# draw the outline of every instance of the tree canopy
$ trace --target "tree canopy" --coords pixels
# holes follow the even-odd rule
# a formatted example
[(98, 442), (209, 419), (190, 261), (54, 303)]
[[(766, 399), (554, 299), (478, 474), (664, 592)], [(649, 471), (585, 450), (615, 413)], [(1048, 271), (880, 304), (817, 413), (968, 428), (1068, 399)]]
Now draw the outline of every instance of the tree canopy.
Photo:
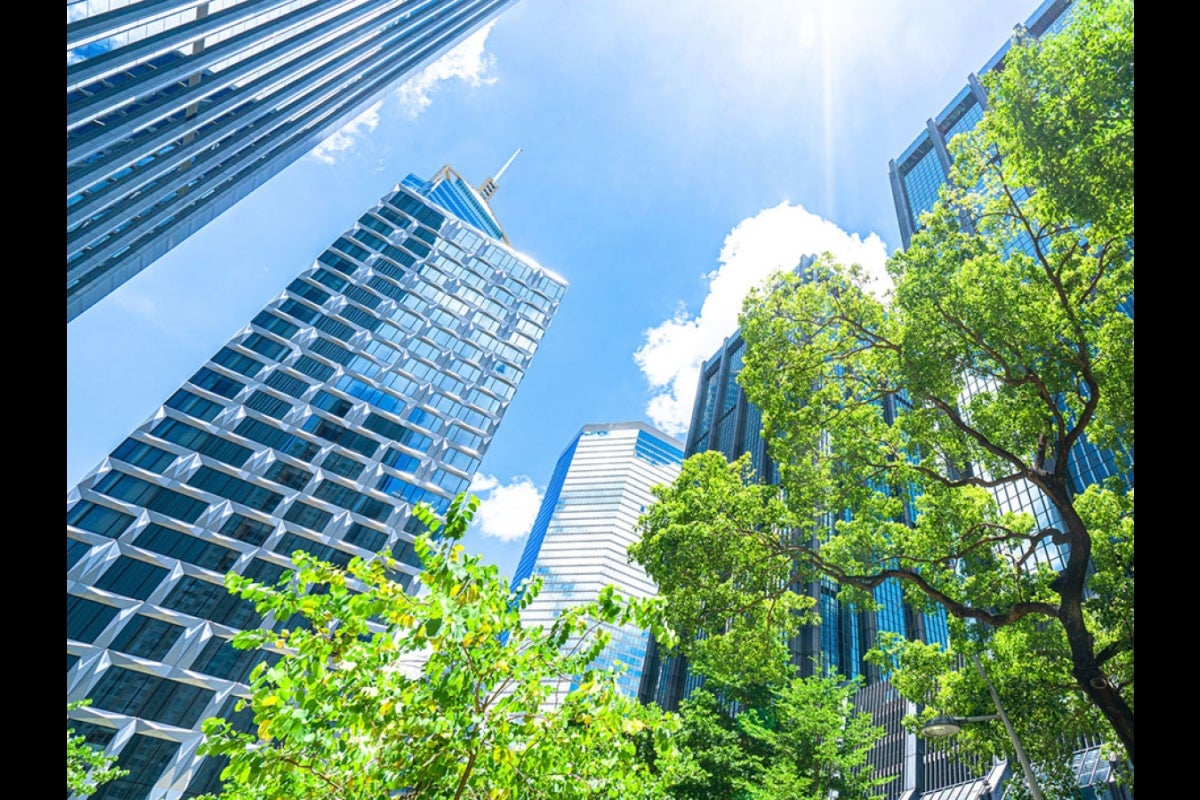
[[(1037, 760), (1054, 761), (1081, 735), (1101, 735), (1133, 762), (1133, 383), (1132, 2), (1082, 3), (1064, 31), (1039, 41), (1019, 37), (990, 86), (989, 109), (978, 127), (951, 143), (955, 159), (949, 184), (907, 249), (888, 260), (894, 292), (875, 297), (861, 269), (823, 257), (803, 275), (781, 275), (748, 298), (740, 322), (747, 349), (738, 382), (763, 415), (763, 434), (781, 479), (779, 488), (760, 486), (745, 460), (730, 465), (715, 452), (693, 456), (643, 517), (643, 542), (631, 552), (663, 589), (670, 619), (683, 637), (700, 631), (709, 648), (774, 649), (803, 621), (803, 604), (781, 605), (791, 587), (822, 575), (840, 584), (843, 599), (869, 611), (883, 582), (896, 582), (913, 609), (949, 615), (949, 648), (888, 640), (878, 659), (903, 692), (933, 713), (980, 714), (993, 710), (965, 656), (978, 654), (1006, 702), (1020, 705), (1021, 738)], [(963, 745), (1008, 751), (1003, 730), (980, 727)]]
[(297, 568), (271, 587), (230, 574), (228, 587), (288, 624), (281, 630), (245, 631), (233, 640), (238, 648), (266, 647), (284, 653), (275, 664), (259, 664), (250, 677), (250, 696), (241, 702), (253, 711), (256, 734), (240, 733), (224, 720), (206, 720), (203, 753), (230, 759), (223, 773), (225, 799), (422, 797), (467, 798), (661, 798), (661, 783), (676, 762), (672, 734), (678, 719), (620, 694), (614, 672), (589, 666), (608, 640), (600, 624), (633, 622), (669, 636), (658, 624), (658, 601), (621, 599), (609, 586), (594, 603), (565, 609), (549, 629), (522, 627), (519, 611), (539, 592), (535, 579), (518, 599), (496, 569), (465, 553), (460, 542), (477, 503), (458, 497), (442, 522), (424, 507), (417, 512), (431, 529), (415, 543), (423, 563), (423, 593), (414, 597), (388, 577), (391, 559), (352, 560), (345, 571), (300, 552), (293, 556)]

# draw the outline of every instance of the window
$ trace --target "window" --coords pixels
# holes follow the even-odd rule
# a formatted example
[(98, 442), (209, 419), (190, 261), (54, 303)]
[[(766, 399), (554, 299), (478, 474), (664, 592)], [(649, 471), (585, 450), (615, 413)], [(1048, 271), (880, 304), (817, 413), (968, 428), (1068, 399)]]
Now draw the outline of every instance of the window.
[(150, 510), (190, 523), (195, 522), (207, 507), (207, 503), (114, 470), (105, 475), (94, 487), (95, 491), (132, 503), (140, 505)]
[(293, 489), (300, 490), (306, 485), (311, 477), (312, 473), (281, 461), (275, 461), (268, 469), (265, 474), (266, 478)]
[(321, 464), (322, 469), (354, 481), (363, 470), (365, 465), (349, 457), (336, 453), (330, 452)]
[[(165, 724), (190, 728), (198, 722), (205, 708), (214, 695), (214, 691), (111, 665), (104, 673), (92, 691), (93, 704), (98, 708), (151, 720)], [(174, 750), (178, 748), (177, 744), (164, 742)]]
[(262, 363), (248, 356), (238, 353), (228, 347), (224, 347), (213, 356), (211, 361), (248, 377), (253, 377), (263, 367)]
[(67, 594), (67, 639), (92, 644), (118, 612), (118, 608), (87, 599)]
[(223, 573), (229, 570), (236, 561), (239, 555), (237, 551), (197, 538), (158, 524), (151, 524), (139, 534), (133, 543), (139, 547), (211, 570)]
[(220, 530), (221, 534), (243, 541), (256, 546), (261, 545), (270, 534), (272, 530), (272, 526), (266, 523), (260, 522), (235, 513), (226, 521)]
[(147, 599), (169, 571), (165, 568), (125, 556), (121, 556), (104, 572), (96, 582), (96, 588), (140, 600)]
[(227, 398), (232, 398), (243, 388), (245, 384), (217, 373), (207, 368), (201, 368), (189, 381), (198, 387)]
[(134, 520), (133, 516), (87, 501), (80, 501), (67, 513), (67, 524), (94, 533), (111, 538), (114, 538), (124, 531)]
[(110, 648), (133, 655), (157, 661), (161, 661), (185, 629), (181, 626), (140, 614), (138, 614), (126, 623), (112, 643)]
[[(290, 403), (260, 390), (256, 390), (245, 402), (246, 407), (276, 419), (282, 419), (292, 407)], [(304, 386), (308, 385), (300, 382)]]
[(295, 501), (284, 516), (285, 520), (321, 533), (332, 517), (331, 513), (309, 505), (300, 501)]
[(282, 495), (209, 467), (202, 467), (188, 480), (187, 484), (270, 514), (282, 499)]
[(210, 421), (215, 418), (224, 407), (219, 404), (200, 397), (186, 390), (180, 389), (169, 398), (164, 405), (178, 410), (187, 415), (206, 421)]

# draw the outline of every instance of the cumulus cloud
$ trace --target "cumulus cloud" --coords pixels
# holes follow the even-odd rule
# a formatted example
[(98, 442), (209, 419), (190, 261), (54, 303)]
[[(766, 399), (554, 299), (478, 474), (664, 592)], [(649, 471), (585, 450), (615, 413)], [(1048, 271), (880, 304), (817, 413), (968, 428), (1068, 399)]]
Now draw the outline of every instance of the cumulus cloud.
[(656, 426), (677, 437), (685, 434), (690, 420), (701, 366), (737, 328), (737, 318), (746, 294), (776, 271), (793, 269), (805, 255), (829, 252), (844, 263), (859, 263), (874, 280), (877, 292), (891, 286), (885, 271), (886, 245), (875, 232), (862, 239), (798, 205), (785, 202), (740, 222), (727, 236), (719, 256), (719, 267), (705, 276), (710, 288), (699, 313), (694, 316), (681, 306), (673, 317), (646, 331), (644, 344), (633, 354), (652, 391), (646, 407), (647, 415)]
[(509, 483), (503, 485), (496, 477), (480, 473), (476, 476), (468, 491), (480, 499), (480, 504), (472, 525), (482, 534), (506, 541), (517, 541), (529, 533), (539, 509), (542, 499), (542, 493), (529, 477), (523, 476), (513, 477)]
[(353, 147), (360, 138), (373, 132), (379, 123), (379, 113), (382, 103), (377, 102), (310, 152), (310, 156), (326, 164), (334, 164), (340, 156)]
[(494, 20), (467, 38), (398, 88), (395, 95), (410, 118), (414, 118), (432, 103), (431, 94), (439, 83), (456, 79), (464, 81), (472, 87), (495, 84), (497, 78), (489, 74), (495, 65), (494, 56), (485, 52), (486, 40), (494, 24)]

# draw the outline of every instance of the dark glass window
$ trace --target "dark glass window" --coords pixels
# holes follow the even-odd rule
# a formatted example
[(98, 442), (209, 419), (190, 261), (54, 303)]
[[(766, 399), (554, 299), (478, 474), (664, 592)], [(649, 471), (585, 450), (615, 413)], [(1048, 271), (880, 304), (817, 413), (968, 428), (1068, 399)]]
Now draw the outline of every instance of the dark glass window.
[(284, 515), (284, 519), (318, 532), (322, 531), (332, 518), (332, 513), (311, 506), (300, 501), (295, 501)]
[(356, 271), (357, 267), (354, 263), (330, 251), (326, 251), (319, 257), (318, 261), (323, 264), (344, 274), (351, 275)]
[(91, 547), (91, 545), (77, 540), (67, 539), (66, 544), (66, 569), (69, 570), (84, 556)]
[(323, 390), (316, 394), (311, 403), (315, 407), (323, 409), (336, 416), (343, 417), (352, 407), (352, 403), (327, 391)]
[(383, 521), (391, 514), (392, 506), (329, 480), (325, 480), (317, 485), (314, 496), (372, 519)]
[(342, 317), (359, 326), (369, 331), (374, 331), (383, 323), (378, 318), (352, 305), (347, 305), (339, 312)]
[(313, 303), (318, 306), (322, 305), (332, 295), (305, 281), (300, 278), (296, 278), (287, 288), (288, 291)]
[(324, 317), (316, 322), (315, 327), (343, 341), (347, 340), (354, 334), (354, 330), (349, 326), (330, 317)]
[(279, 307), (280, 311), (309, 324), (316, 318), (320, 316), (320, 313), (306, 305), (293, 299), (286, 299)]
[(255, 419), (247, 417), (240, 422), (235, 429), (235, 433), (284, 453), (305, 461), (311, 460), (319, 451), (319, 447), (296, 436)]
[(323, 382), (328, 380), (333, 374), (335, 369), (308, 356), (301, 356), (292, 367), (297, 371)]
[(105, 475), (95, 486), (96, 491), (190, 523), (195, 522), (207, 507), (207, 503), (133, 477), (114, 470)]
[(146, 600), (162, 580), (169, 573), (166, 568), (125, 556), (121, 556), (102, 574), (95, 584), (96, 588), (141, 600)]
[(67, 513), (67, 524), (71, 525), (90, 532), (109, 537), (114, 538), (124, 531), (134, 520), (133, 516), (87, 501), (80, 501)]
[(246, 407), (276, 419), (281, 419), (292, 407), (290, 403), (260, 390), (256, 390), (245, 402)]
[(266, 472), (264, 476), (268, 479), (297, 490), (302, 489), (312, 477), (312, 473), (281, 461), (275, 461)]
[(129, 438), (113, 451), (112, 457), (154, 473), (162, 473), (175, 459), (175, 455), (154, 446)]
[(344, 293), (347, 298), (357, 303), (373, 310), (380, 304), (381, 299), (372, 293), (359, 286), (348, 286)]
[(349, 457), (330, 452), (321, 464), (322, 469), (354, 481), (360, 475), (365, 465)]
[(240, 514), (235, 513), (226, 521), (220, 530), (220, 533), (256, 546), (262, 544), (272, 531), (272, 526), (265, 523), (250, 519)]
[(387, 534), (374, 530), (360, 523), (353, 523), (343, 538), (345, 542), (373, 551), (378, 551), (384, 547), (388, 538)]
[(91, 796), (91, 800), (141, 800), (147, 797), (161, 773), (175, 756), (179, 747), (178, 743), (135, 733), (121, 752), (117, 763), (118, 767), (129, 770), (129, 774), (103, 785)]
[(66, 606), (67, 638), (86, 643), (92, 643), (116, 615), (119, 609), (115, 607), (68, 594)]
[[(330, 340), (319, 337), (308, 347), (315, 353), (337, 363), (345, 365), (353, 358), (352, 354), (346, 349)], [(329, 373), (332, 374), (332, 368)]]
[(262, 363), (250, 357), (235, 351), (228, 347), (224, 347), (212, 357), (211, 361), (248, 377), (253, 377), (263, 367)]
[(214, 691), (111, 665), (104, 673), (92, 691), (93, 705), (98, 708), (151, 720), (161, 723), (189, 728), (198, 722), (205, 707), (214, 695)]
[(188, 484), (255, 509), (270, 513), (274, 510), (282, 499), (282, 495), (249, 482), (208, 467), (202, 467), (188, 480)]
[(190, 379), (191, 383), (201, 388), (230, 399), (243, 388), (245, 384), (229, 378), (207, 368), (202, 368)]
[(158, 524), (151, 524), (133, 541), (137, 546), (205, 568), (220, 572), (226, 572), (236, 561), (239, 555), (237, 551), (191, 536)]
[(207, 421), (214, 419), (225, 406), (221, 405), (198, 396), (186, 390), (180, 389), (173, 394), (164, 405), (173, 408), (191, 416)]
[(197, 617), (236, 628), (249, 628), (255, 626), (261, 618), (251, 603), (229, 593), (224, 585), (213, 583), (191, 576), (184, 575), (162, 603), (164, 607)]
[(181, 421), (168, 418), (163, 420), (151, 430), (149, 434), (236, 467), (242, 467), (254, 451), (217, 436), (206, 432)]
[(257, 315), (252, 321), (252, 323), (266, 330), (276, 334), (285, 339), (290, 339), (299, 329), (299, 327), (269, 312), (264, 310)]
[(336, 292), (340, 292), (350, 283), (345, 278), (330, 272), (324, 269), (319, 268), (307, 277), (322, 284)]
[(300, 398), (310, 386), (308, 383), (282, 370), (276, 370), (268, 376), (265, 382), (267, 386), (278, 390), (295, 398)]
[(111, 648), (133, 655), (159, 661), (163, 658), (184, 631), (184, 627), (139, 614), (127, 622), (112, 643)]
[(420, 464), (419, 459), (395, 449), (390, 448), (386, 451), (382, 461), (385, 464), (401, 471), (414, 472)]
[(287, 346), (257, 333), (252, 333), (240, 345), (268, 358), (277, 361), (290, 350)]
[(408, 292), (380, 275), (374, 275), (367, 282), (367, 286), (379, 293), (398, 301), (403, 299), (408, 293)]

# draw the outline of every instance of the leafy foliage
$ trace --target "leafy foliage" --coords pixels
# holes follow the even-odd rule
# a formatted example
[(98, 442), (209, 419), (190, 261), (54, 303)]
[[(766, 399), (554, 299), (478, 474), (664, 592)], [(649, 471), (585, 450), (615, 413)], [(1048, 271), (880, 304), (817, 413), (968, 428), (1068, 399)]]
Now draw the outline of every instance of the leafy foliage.
[(858, 684), (835, 677), (794, 678), (761, 694), (759, 704), (735, 708), (703, 686), (681, 704), (682, 729), (680, 736), (686, 767), (670, 792), (676, 800), (707, 800), (711, 798), (735, 798), (739, 800), (824, 800), (835, 795), (843, 800), (868, 800), (882, 795), (873, 790), (887, 779), (874, 778), (867, 764), (867, 754), (883, 732), (867, 714), (856, 713), (852, 701)]
[[(933, 712), (972, 715), (991, 712), (991, 702), (964, 657), (979, 654), (1013, 717), (1025, 719), (1022, 739), (1035, 761), (1058, 765), (1078, 735), (1101, 734), (1133, 761), (1133, 455), (1132, 3), (1083, 4), (1071, 26), (1042, 44), (1020, 40), (1006, 58), (1006, 69), (992, 82), (991, 109), (974, 132), (955, 138), (952, 180), (906, 251), (888, 260), (895, 293), (884, 299), (872, 294), (860, 268), (823, 257), (805, 274), (781, 276), (748, 298), (740, 324), (747, 351), (738, 382), (763, 413), (763, 434), (781, 476), (779, 488), (758, 486), (744, 461), (728, 465), (718, 453), (693, 456), (643, 519), (643, 541), (632, 553), (661, 587), (678, 630), (736, 642), (747, 652), (777, 650), (798, 625), (803, 608), (778, 613), (785, 589), (824, 575), (842, 585), (842, 599), (872, 610), (878, 586), (894, 580), (915, 611), (946, 610), (950, 620), (950, 651), (903, 640), (886, 641), (879, 659), (904, 694)], [(1071, 459), (1090, 446), (1095, 457), (1111, 461), (1118, 476), (1081, 488)], [(1008, 752), (1003, 728), (982, 725), (961, 739), (978, 753)]]
[[(72, 727), (67, 729), (67, 793), (87, 796), (93, 793), (104, 784), (128, 774), (128, 770), (115, 767), (117, 758), (87, 744), (85, 736), (76, 736)], [(90, 705), (90, 699), (67, 703), (67, 712)]]
[(253, 710), (257, 735), (239, 733), (223, 720), (206, 720), (203, 753), (228, 756), (224, 798), (384, 798), (389, 797), (506, 798), (660, 798), (660, 777), (671, 774), (675, 751), (671, 736), (678, 720), (653, 706), (644, 707), (619, 693), (613, 672), (589, 667), (608, 639), (600, 623), (636, 623), (670, 639), (659, 623), (658, 601), (621, 599), (609, 586), (596, 602), (564, 610), (549, 629), (521, 627), (520, 610), (539, 592), (536, 580), (526, 586), (519, 602), (495, 568), (464, 552), (460, 541), (478, 502), (459, 495), (442, 521), (423, 506), (417, 513), (431, 530), (417, 539), (424, 592), (416, 598), (387, 577), (391, 559), (352, 560), (345, 571), (298, 552), (295, 570), (270, 587), (233, 575), (226, 577), (229, 588), (280, 620), (305, 619), (280, 631), (258, 630), (240, 633), (233, 642), (240, 648), (265, 647), (285, 653), (275, 665), (260, 664), (250, 677), (251, 694), (243, 703)]

